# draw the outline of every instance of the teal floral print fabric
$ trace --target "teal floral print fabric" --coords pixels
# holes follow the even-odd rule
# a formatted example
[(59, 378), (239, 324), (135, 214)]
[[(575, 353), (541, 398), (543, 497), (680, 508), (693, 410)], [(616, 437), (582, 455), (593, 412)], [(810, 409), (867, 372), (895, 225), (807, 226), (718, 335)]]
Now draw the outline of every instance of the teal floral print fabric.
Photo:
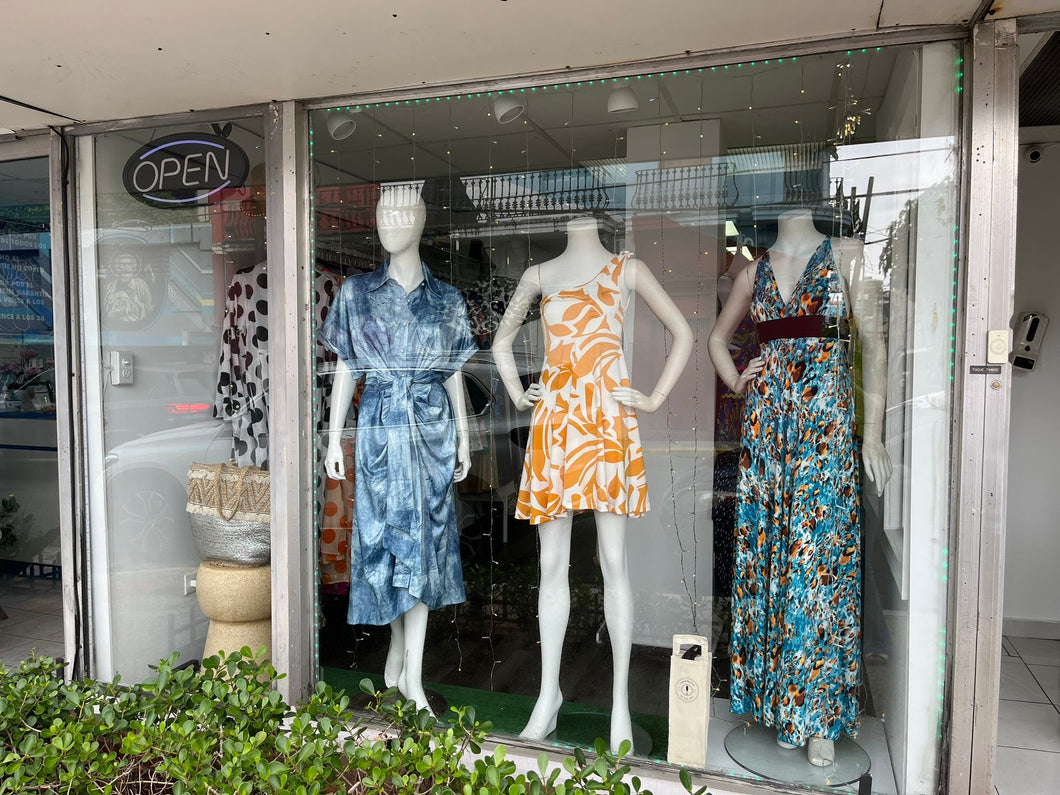
[[(860, 667), (861, 560), (859, 474), (854, 433), (854, 404), (846, 341), (816, 338), (780, 338), (761, 345), (765, 369), (749, 388), (743, 420), (732, 598), (731, 710), (777, 730), (780, 740), (801, 746), (811, 737), (837, 739), (841, 733), (856, 734)], [(755, 322), (804, 315), (847, 316), (847, 303), (829, 239), (825, 239), (808, 261), (790, 300), (785, 303), (777, 287), (768, 252), (757, 265), (750, 313)]]

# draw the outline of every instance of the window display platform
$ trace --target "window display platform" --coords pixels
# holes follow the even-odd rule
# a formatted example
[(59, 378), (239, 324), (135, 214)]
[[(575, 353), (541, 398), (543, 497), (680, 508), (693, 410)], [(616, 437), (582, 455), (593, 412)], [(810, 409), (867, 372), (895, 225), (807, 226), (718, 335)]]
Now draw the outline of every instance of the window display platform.
[[(518, 736), (533, 708), (535, 697), (426, 682), (429, 694), (438, 693), (449, 705), (474, 705), (478, 720), (491, 720), (494, 725), (493, 736), (500, 741)], [(726, 736), (746, 722), (730, 712), (728, 699), (713, 698), (708, 736), (708, 748), (705, 769), (712, 773), (750, 780), (764, 780), (764, 776), (751, 774), (726, 751)], [(582, 747), (591, 749), (597, 736), (606, 736), (609, 713), (605, 708), (566, 702), (561, 709), (558, 730), (544, 741), (561, 748)], [(898, 795), (881, 719), (862, 717), (857, 743), (868, 756), (872, 779), (872, 791), (877, 795)], [(653, 761), (666, 762), (669, 725), (666, 717), (633, 712), (635, 755)], [(357, 705), (359, 696), (366, 704), (368, 699), (360, 694), (359, 681), (370, 678), (379, 690), (386, 689), (381, 676), (357, 671), (324, 667), (323, 679), (334, 688), (346, 690)], [(858, 789), (856, 779), (853, 783), (836, 785), (824, 783), (828, 790), (839, 793), (856, 793)]]
[(754, 723), (754, 725), (736, 725), (725, 738), (725, 748), (728, 754), (748, 771), (770, 779), (806, 786), (835, 786), (859, 782), (861, 777), (870, 774), (871, 767), (868, 755), (856, 742), (844, 735), (835, 742), (835, 755), (833, 764), (825, 766), (815, 766), (808, 761), (806, 747), (784, 748), (778, 746), (776, 731)]

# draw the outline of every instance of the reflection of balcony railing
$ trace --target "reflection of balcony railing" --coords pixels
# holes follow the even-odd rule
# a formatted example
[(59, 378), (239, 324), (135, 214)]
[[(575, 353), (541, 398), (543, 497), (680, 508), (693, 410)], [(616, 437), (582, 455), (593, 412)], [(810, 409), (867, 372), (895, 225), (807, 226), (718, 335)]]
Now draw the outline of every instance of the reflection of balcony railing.
[(615, 187), (606, 184), (595, 170), (584, 168), (573, 168), (491, 176), (471, 177), (462, 179), (469, 198), (477, 209), (480, 221), (502, 217), (529, 216), (565, 212), (589, 212), (606, 209), (612, 202), (611, 194)]
[(630, 205), (631, 209), (639, 211), (688, 210), (725, 205), (728, 194), (726, 183), (729, 164), (722, 162), (700, 165), (637, 170), (634, 193)]

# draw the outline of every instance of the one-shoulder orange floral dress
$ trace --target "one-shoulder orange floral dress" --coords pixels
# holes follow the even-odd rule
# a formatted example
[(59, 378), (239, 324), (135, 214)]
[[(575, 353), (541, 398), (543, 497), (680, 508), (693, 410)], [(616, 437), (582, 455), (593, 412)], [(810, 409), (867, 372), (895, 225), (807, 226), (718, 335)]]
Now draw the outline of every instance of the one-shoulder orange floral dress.
[(515, 516), (538, 524), (588, 509), (632, 516), (641, 516), (649, 507), (644, 461), (635, 412), (616, 402), (610, 391), (630, 383), (622, 347), (622, 325), (630, 294), (623, 287), (623, 269), (631, 253), (623, 252), (613, 258), (592, 280), (578, 287), (546, 295), (540, 300), (546, 351), (541, 380), (544, 395), (534, 408)]

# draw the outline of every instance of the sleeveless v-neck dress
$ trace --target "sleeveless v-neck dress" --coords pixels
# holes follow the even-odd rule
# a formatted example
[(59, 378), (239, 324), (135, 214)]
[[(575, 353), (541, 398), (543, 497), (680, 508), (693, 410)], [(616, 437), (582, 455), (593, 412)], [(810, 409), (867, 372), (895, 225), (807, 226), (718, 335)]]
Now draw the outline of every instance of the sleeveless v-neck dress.
[[(748, 391), (743, 422), (732, 599), (731, 700), (733, 713), (751, 713), (757, 722), (776, 728), (781, 740), (802, 746), (811, 735), (833, 739), (856, 732), (860, 673), (861, 560), (859, 474), (854, 436), (854, 402), (846, 341), (814, 337), (777, 339), (761, 345), (764, 369)], [(757, 266), (750, 312), (755, 322), (805, 315), (848, 316), (848, 308), (829, 239), (825, 239), (808, 261), (790, 300), (782, 300), (767, 253)]]
[(624, 252), (612, 258), (592, 280), (578, 287), (545, 295), (540, 302), (545, 341), (545, 360), (540, 380), (544, 397), (534, 406), (515, 516), (538, 524), (582, 510), (595, 510), (640, 517), (649, 507), (644, 462), (635, 412), (615, 402), (610, 390), (630, 383), (622, 348), (622, 323), (630, 296), (623, 286), (623, 269), (631, 253)]

